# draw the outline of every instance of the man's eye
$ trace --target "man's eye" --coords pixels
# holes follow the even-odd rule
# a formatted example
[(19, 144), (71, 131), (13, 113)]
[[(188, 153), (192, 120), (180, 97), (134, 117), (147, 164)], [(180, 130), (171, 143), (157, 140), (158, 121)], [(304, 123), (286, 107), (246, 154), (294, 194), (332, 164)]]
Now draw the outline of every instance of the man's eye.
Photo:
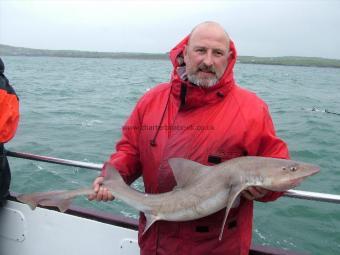
[(225, 54), (222, 52), (218, 51), (214, 53), (216, 56), (223, 56)]

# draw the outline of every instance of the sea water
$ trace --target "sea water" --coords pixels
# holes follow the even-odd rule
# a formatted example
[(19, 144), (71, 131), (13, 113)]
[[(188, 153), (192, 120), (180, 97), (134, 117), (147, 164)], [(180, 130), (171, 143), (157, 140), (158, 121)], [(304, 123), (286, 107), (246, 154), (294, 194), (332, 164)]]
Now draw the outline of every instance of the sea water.
[[(14, 57), (4, 56), (3, 60), (6, 66), (5, 72), (20, 98), (20, 108), (21, 114), (20, 125), (15, 138), (5, 146), (10, 150), (95, 163), (103, 163), (114, 150), (115, 143), (120, 137), (121, 127), (140, 96), (157, 83), (169, 80), (172, 67), (168, 60), (101, 59), (42, 57)], [(340, 115), (332, 113), (340, 113), (340, 69), (308, 67), (236, 64), (235, 75), (238, 84), (257, 93), (269, 105), (278, 135), (287, 142), (293, 159), (321, 165), (321, 173), (309, 178), (297, 189), (318, 192), (340, 194)], [(256, 203), (254, 220), (253, 243), (277, 247), (289, 250), (308, 252), (312, 254), (340, 254), (340, 205), (289, 198), (281, 198), (273, 203)], [(79, 168), (56, 165), (41, 162), (10, 158), (12, 173), (12, 192), (22, 193), (62, 189), (71, 189), (90, 186), (98, 172)], [(89, 202), (84, 196), (76, 199), (75, 204), (88, 208), (137, 218), (139, 213), (120, 202)], [(139, 181), (135, 186), (141, 189), (143, 184)]]

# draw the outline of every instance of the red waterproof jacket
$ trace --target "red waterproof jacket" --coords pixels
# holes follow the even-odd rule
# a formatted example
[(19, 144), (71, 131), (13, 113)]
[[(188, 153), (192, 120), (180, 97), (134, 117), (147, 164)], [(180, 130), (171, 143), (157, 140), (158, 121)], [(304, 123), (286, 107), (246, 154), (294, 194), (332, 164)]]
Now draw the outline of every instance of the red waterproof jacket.
[[(109, 162), (117, 168), (127, 183), (131, 183), (142, 174), (146, 193), (160, 193), (170, 191), (176, 184), (171, 170), (167, 162), (169, 158), (180, 157), (192, 160), (207, 165), (213, 165), (239, 156), (250, 155), (287, 158), (288, 152), (286, 144), (276, 136), (267, 105), (253, 93), (246, 90), (234, 83), (233, 68), (236, 61), (236, 51), (232, 41), (230, 47), (231, 53), (228, 66), (223, 76), (217, 84), (209, 88), (201, 88), (181, 79), (178, 70), (183, 63), (183, 50), (188, 41), (188, 36), (170, 52), (170, 57), (174, 67), (170, 82), (161, 84), (147, 92), (138, 102), (123, 128), (121, 140), (117, 144), (115, 153), (111, 155)], [(145, 225), (145, 217), (141, 213), (139, 228), (139, 243), (142, 255), (157, 254), (186, 254), (248, 254), (252, 234), (253, 202), (242, 198), (237, 208), (232, 209), (228, 218), (222, 241), (218, 240), (225, 210), (198, 220), (183, 222), (172, 222), (160, 221), (155, 223), (145, 234), (141, 235)], [(270, 193), (261, 201), (268, 201), (276, 199), (281, 194), (277, 193)]]
[(9, 141), (14, 135), (16, 131), (18, 125), (19, 117), (19, 102), (18, 98), (13, 89), (10, 85), (8, 80), (4, 74), (4, 64), (0, 58), (0, 143), (5, 143)]

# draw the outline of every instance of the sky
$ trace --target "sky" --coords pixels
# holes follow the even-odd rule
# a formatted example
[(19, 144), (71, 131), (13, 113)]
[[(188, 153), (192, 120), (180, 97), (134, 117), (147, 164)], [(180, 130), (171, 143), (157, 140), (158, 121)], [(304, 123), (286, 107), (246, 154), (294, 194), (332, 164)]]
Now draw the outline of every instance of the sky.
[(111, 0), (0, 0), (0, 44), (40, 49), (80, 50), (110, 52), (133, 52), (164, 53), (169, 51), (199, 23), (209, 20), (218, 22), (223, 26), (235, 43), (239, 55), (268, 57), (283, 56), (295, 56), (320, 57), (340, 59), (340, 0), (215, 0), (127, 0), (123, 1)]

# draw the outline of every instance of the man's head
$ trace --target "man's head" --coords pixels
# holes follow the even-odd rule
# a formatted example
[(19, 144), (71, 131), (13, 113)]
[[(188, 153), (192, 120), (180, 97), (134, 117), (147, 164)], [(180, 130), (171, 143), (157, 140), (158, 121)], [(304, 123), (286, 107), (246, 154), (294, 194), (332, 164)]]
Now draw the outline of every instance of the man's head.
[(230, 41), (229, 37), (222, 27), (218, 23), (212, 22), (205, 22), (196, 26), (192, 31), (187, 45), (184, 50), (184, 61), (186, 65), (186, 72), (188, 76), (188, 80), (192, 83), (204, 87), (209, 87), (215, 85), (222, 76), (228, 64), (229, 46)]

